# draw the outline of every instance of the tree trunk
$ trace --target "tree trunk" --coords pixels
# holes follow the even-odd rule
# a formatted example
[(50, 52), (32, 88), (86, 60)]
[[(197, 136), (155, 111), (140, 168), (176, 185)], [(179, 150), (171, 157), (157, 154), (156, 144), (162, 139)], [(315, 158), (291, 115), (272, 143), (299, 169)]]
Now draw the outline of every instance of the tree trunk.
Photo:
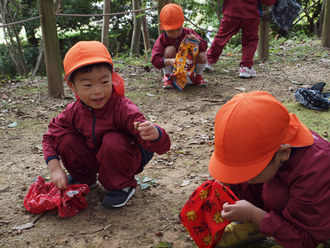
[[(269, 20), (261, 20), (260, 22), (258, 34), (259, 35), (258, 48), (257, 47), (258, 55), (258, 59), (263, 60), (267, 60), (269, 57)], [(262, 5), (263, 9), (263, 11), (267, 11), (268, 10), (268, 6), (264, 5)]]
[(322, 33), (322, 40), (321, 42), (322, 46), (330, 48), (330, 27), (329, 22), (330, 24), (330, 0), (325, 0), (326, 2), (324, 10), (324, 17)]
[(220, 0), (217, 0), (217, 5), (215, 6), (213, 2), (214, 1), (211, 1), (211, 5), (215, 12), (219, 21), (220, 24), (222, 19), (221, 9), (221, 5)]
[(314, 26), (314, 35), (318, 37), (321, 37), (322, 33), (323, 26), (324, 14), (325, 2), (324, 0), (322, 6), (321, 11), (319, 17)]
[(149, 31), (148, 29), (146, 17), (145, 12), (144, 15), (142, 17), (142, 31), (144, 43), (144, 47), (146, 58), (150, 54), (151, 50), (151, 46), (150, 39)]
[[(23, 52), (19, 35), (16, 29), (15, 25), (13, 25), (12, 28), (14, 32), (15, 37), (17, 45), (17, 52), (19, 56), (20, 67), (22, 68), (23, 72), (23, 76), (25, 76), (26, 77), (28, 72), (27, 71), (27, 67), (25, 57)], [(13, 23), (14, 22), (10, 15), (10, 11), (8, 6), (7, 4), (8, 10), (7, 8), (8, 18), (10, 22), (11, 23)]]
[[(103, 20), (102, 31), (101, 41), (106, 48), (108, 48), (109, 44), (109, 26), (110, 16), (103, 16)], [(104, 0), (103, 7), (103, 14), (106, 14), (110, 13), (111, 5), (111, 0)]]
[[(171, 3), (171, 0), (157, 0), (158, 4), (158, 23), (160, 23), (160, 13), (162, 9), (166, 4)], [(163, 31), (164, 30), (158, 29), (158, 35), (160, 35)]]
[(36, 65), (34, 70), (32, 76), (33, 77), (37, 76), (38, 71), (41, 71), (41, 68), (44, 61), (44, 57), (43, 40), (41, 36), (41, 39), (39, 49), (39, 53)]
[(46, 68), (47, 77), (48, 85), (48, 91), (50, 96), (59, 98), (64, 95), (64, 91), (62, 75), (61, 59), (60, 58), (59, 42), (57, 34), (56, 21), (54, 6), (53, 0), (39, 0), (39, 13), (44, 17), (39, 21), (41, 22), (42, 34), (44, 46), (44, 52)]
[[(140, 45), (141, 27), (141, 17), (137, 17), (140, 15), (140, 12), (134, 12), (133, 15), (133, 32), (131, 46), (130, 53), (130, 57), (132, 57), (138, 55), (139, 55), (140, 49)], [(139, 0), (132, 0), (132, 8), (133, 10), (137, 10), (141, 8), (140, 7)]]

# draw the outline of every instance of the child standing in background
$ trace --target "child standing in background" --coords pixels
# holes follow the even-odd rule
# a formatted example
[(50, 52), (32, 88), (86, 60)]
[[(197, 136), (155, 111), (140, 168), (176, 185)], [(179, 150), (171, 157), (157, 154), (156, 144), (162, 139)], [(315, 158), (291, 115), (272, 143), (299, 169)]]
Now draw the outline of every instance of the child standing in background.
[(207, 52), (207, 64), (206, 69), (210, 70), (213, 64), (217, 62), (225, 45), (232, 36), (238, 33), (241, 28), (242, 32), (242, 59), (240, 63), (240, 70), (239, 77), (248, 78), (256, 76), (256, 72), (252, 67), (254, 63), (253, 58), (257, 48), (259, 38), (258, 35), (258, 29), (260, 22), (260, 17), (262, 14), (262, 8), (261, 4), (272, 5), (278, 1), (276, 0), (225, 0), (222, 7), (223, 16), (221, 22), (218, 32), (213, 41), (211, 46)]
[(196, 80), (194, 84), (198, 86), (205, 86), (206, 84), (202, 75), (207, 61), (206, 51), (207, 49), (207, 42), (200, 37), (194, 30), (182, 27), (185, 19), (181, 6), (171, 3), (164, 6), (160, 14), (161, 28), (163, 28), (165, 32), (160, 35), (153, 46), (151, 62), (158, 69), (163, 69), (164, 74), (163, 83), (163, 88), (174, 88), (173, 78), (169, 78), (172, 72), (177, 52), (182, 41), (186, 35), (190, 35), (187, 38), (195, 40), (199, 43), (199, 53), (195, 56), (196, 70)]

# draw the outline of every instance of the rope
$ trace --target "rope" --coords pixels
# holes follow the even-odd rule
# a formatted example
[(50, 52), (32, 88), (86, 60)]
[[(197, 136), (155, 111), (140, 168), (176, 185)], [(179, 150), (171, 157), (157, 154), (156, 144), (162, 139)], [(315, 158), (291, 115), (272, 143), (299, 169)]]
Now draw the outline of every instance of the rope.
[(155, 9), (159, 7), (157, 6), (153, 7), (151, 7), (143, 9), (135, 10), (124, 12), (113, 13), (99, 14), (66, 14), (56, 13), (56, 16), (60, 16), (75, 17), (95, 17), (112, 16), (126, 14), (131, 13), (143, 11), (153, 9)]
[(0, 25), (0, 29), (2, 27), (6, 27), (19, 24), (30, 21), (41, 18), (43, 18), (43, 15), (42, 15), (35, 17), (24, 20), (19, 21), (7, 24)]

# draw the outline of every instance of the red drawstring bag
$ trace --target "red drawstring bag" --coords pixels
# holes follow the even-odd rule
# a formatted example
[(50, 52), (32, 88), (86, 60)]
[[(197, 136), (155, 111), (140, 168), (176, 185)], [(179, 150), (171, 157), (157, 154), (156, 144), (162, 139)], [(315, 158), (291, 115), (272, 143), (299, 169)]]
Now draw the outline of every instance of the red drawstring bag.
[(61, 190), (52, 183), (45, 183), (44, 179), (40, 175), (36, 182), (32, 184), (24, 200), (24, 207), (30, 212), (37, 214), (50, 210), (58, 208), (58, 212), (59, 216), (64, 217), (69, 217), (73, 216), (77, 214), (79, 210), (85, 209), (87, 205), (86, 199), (84, 197), (88, 194), (90, 190), (87, 184), (68, 185), (68, 190)]
[(182, 209), (179, 216), (182, 223), (199, 248), (209, 248), (213, 247), (217, 244), (223, 233), (225, 228), (231, 222), (221, 217), (221, 212), (223, 209), (223, 204), (227, 202), (230, 204), (234, 204), (238, 199), (229, 188), (218, 183), (218, 182), (214, 180), (212, 181), (207, 181), (200, 185), (192, 194)]

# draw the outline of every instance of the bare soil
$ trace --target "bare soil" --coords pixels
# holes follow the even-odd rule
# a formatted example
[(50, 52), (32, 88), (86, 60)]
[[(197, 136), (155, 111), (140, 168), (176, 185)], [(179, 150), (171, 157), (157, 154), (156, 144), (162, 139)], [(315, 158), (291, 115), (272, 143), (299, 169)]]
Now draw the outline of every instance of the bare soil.
[[(117, 209), (106, 209), (100, 204), (106, 191), (101, 185), (91, 191), (87, 197), (88, 207), (72, 218), (61, 218), (56, 211), (46, 212), (31, 228), (18, 231), (11, 228), (31, 222), (37, 215), (28, 212), (23, 205), (23, 200), (31, 185), (38, 176), (43, 176), (47, 182), (51, 182), (50, 173), (43, 159), (42, 146), (42, 138), (51, 119), (63, 110), (67, 104), (75, 100), (74, 96), (66, 87), (64, 99), (54, 99), (47, 96), (47, 78), (40, 78), (0, 83), (1, 110), (0, 117), (0, 247), (107, 247), (116, 248), (155, 247), (163, 240), (178, 248), (197, 247), (187, 233), (177, 217), (181, 209), (194, 189), (207, 180), (212, 179), (208, 172), (208, 162), (214, 148), (214, 117), (223, 104), (236, 94), (245, 91), (265, 90), (271, 93), (282, 102), (294, 102), (294, 91), (300, 87), (309, 87), (318, 82), (329, 82), (330, 74), (330, 51), (321, 47), (319, 40), (312, 40), (306, 43), (284, 42), (276, 53), (267, 62), (256, 61), (255, 67), (258, 77), (251, 79), (238, 79), (238, 65), (241, 55), (240, 51), (229, 54), (224, 54), (212, 70), (204, 73), (208, 85), (202, 88), (188, 85), (183, 91), (162, 89), (161, 74), (154, 68), (123, 61), (115, 61), (115, 69), (126, 81), (126, 96), (132, 99), (148, 119), (165, 128), (170, 135), (172, 144), (170, 151), (162, 155), (156, 155), (137, 177), (141, 180), (146, 177), (156, 179), (156, 183), (143, 190), (139, 185), (135, 195), (125, 207)], [(270, 238), (249, 247), (272, 247), (274, 240)], [(299, 52), (299, 47), (307, 52), (296, 56), (294, 51), (288, 58), (286, 54), (294, 48)], [(156, 231), (164, 231), (163, 237), (156, 236)], [(18, 125), (14, 127), (7, 127), (16, 121)]]

